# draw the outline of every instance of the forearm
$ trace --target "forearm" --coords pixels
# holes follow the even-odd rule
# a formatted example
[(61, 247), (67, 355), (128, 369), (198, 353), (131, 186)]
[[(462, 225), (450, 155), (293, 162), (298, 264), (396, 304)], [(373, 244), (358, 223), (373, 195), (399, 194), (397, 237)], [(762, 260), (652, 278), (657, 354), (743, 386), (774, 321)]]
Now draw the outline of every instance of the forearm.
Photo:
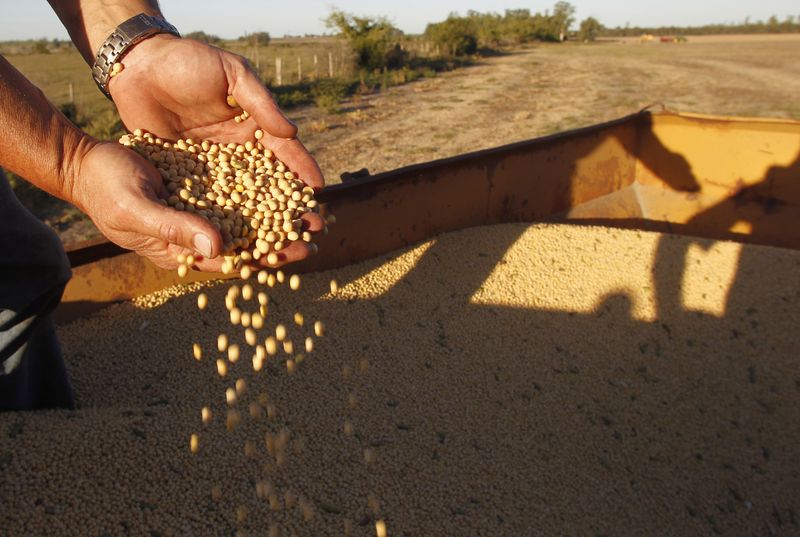
[(0, 166), (5, 168), (25, 178), (40, 188), (64, 200), (75, 203), (75, 181), (81, 157), (97, 142), (76, 127), (47, 100), (42, 92), (29, 81), (4, 58), (0, 55), (0, 130), (3, 134), (0, 144)]
[(102, 43), (120, 23), (140, 13), (162, 17), (157, 0), (48, 0), (51, 6), (69, 33), (71, 38), (88, 64), (92, 66), (96, 54)]

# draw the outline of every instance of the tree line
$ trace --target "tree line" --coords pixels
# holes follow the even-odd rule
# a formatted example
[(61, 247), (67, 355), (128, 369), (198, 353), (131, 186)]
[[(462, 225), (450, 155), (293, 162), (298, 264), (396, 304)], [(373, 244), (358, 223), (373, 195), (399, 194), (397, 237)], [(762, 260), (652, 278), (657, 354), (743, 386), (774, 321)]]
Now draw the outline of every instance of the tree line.
[(643, 34), (662, 35), (714, 35), (737, 34), (765, 34), (794, 33), (800, 32), (800, 15), (787, 15), (782, 21), (775, 14), (766, 20), (751, 21), (749, 17), (740, 23), (716, 24), (697, 26), (674, 26), (648, 27), (630, 26), (611, 28), (603, 28), (599, 35), (607, 37), (635, 37)]

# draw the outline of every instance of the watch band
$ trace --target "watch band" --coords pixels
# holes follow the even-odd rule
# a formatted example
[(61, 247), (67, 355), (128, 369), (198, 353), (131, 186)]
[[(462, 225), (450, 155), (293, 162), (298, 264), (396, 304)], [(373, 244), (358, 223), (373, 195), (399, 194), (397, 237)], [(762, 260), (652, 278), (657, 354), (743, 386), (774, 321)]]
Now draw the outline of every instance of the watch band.
[(99, 49), (92, 70), (93, 77), (100, 90), (111, 100), (108, 90), (108, 83), (110, 78), (112, 66), (135, 44), (158, 33), (167, 33), (180, 37), (179, 33), (175, 27), (164, 20), (141, 13), (121, 23), (104, 42)]

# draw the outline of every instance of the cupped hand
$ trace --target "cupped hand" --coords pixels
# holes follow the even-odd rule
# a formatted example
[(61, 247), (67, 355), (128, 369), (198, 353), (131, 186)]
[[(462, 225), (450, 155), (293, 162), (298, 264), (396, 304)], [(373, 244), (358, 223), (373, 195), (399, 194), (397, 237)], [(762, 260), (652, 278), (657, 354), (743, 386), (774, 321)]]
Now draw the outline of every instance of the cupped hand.
[[(268, 148), (306, 183), (316, 189), (324, 187), (324, 180), (316, 162), (296, 136), (297, 128), (281, 111), (268, 91), (257, 78), (243, 57), (190, 39), (181, 39), (168, 35), (157, 35), (138, 44), (123, 58), (124, 70), (110, 81), (109, 90), (125, 125), (130, 129), (141, 128), (165, 139), (192, 138), (196, 140), (207, 139), (224, 143), (252, 140), (258, 128), (264, 133), (261, 143)], [(279, 253), (280, 265), (302, 259), (311, 253), (311, 247), (298, 240)], [(303, 215), (305, 229), (316, 232), (324, 228), (324, 221), (317, 213), (307, 213)], [(179, 225), (181, 235), (190, 234), (191, 221), (202, 218), (185, 213), (178, 213), (178, 222), (185, 222), (186, 231)], [(197, 265), (201, 270), (218, 270), (220, 262)], [(241, 108), (232, 108), (227, 103), (227, 95), (232, 95)], [(242, 122), (234, 121), (244, 109), (251, 117)], [(218, 249), (211, 255), (218, 255)]]
[(151, 164), (134, 152), (117, 143), (98, 143), (91, 146), (81, 157), (72, 189), (72, 201), (91, 218), (100, 231), (111, 241), (150, 259), (158, 266), (169, 269), (177, 267), (177, 255), (189, 251), (199, 253), (198, 269), (218, 271), (222, 263), (220, 255), (223, 240), (214, 225), (198, 215), (180, 212), (166, 206), (160, 202), (167, 194), (160, 175)]

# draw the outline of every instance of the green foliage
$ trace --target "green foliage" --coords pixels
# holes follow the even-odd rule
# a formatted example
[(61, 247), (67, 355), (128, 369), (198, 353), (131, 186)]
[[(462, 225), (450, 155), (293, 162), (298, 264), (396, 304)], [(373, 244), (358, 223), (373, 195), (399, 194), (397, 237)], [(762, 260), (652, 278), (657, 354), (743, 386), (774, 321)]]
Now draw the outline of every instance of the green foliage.
[(789, 15), (780, 23), (776, 15), (765, 21), (753, 21), (747, 16), (741, 23), (719, 24), (712, 24), (701, 26), (634, 27), (630, 26), (603, 29), (599, 35), (609, 37), (636, 37), (646, 34), (661, 36), (679, 35), (711, 35), (744, 34), (787, 33), (800, 33), (800, 18)]
[(340, 35), (347, 39), (356, 57), (356, 62), (359, 68), (369, 70), (376, 70), (386, 68), (396, 68), (401, 66), (404, 59), (399, 43), (403, 33), (391, 24), (385, 17), (373, 18), (356, 16), (334, 9), (325, 21), (327, 27), (338, 31)]
[(494, 48), (500, 45), (503, 40), (503, 19), (499, 14), (493, 13), (489, 13), (483, 14), (473, 10), (467, 12), (467, 19), (471, 21), (477, 38), (479, 47)]
[(115, 108), (108, 108), (92, 115), (88, 115), (84, 113), (73, 103), (64, 103), (58, 107), (61, 113), (65, 115), (72, 123), (92, 136), (100, 140), (111, 141), (117, 141), (126, 131)]
[(425, 31), (425, 36), (436, 45), (442, 48), (447, 55), (456, 56), (463, 56), (475, 54), (478, 48), (478, 35), (477, 26), (473, 19), (460, 17), (455, 14), (451, 14), (446, 20), (440, 23), (436, 23), (428, 24)]
[(307, 104), (311, 102), (309, 89), (306, 87), (299, 89), (289, 86), (285, 86), (283, 87), (273, 89), (273, 95), (276, 101), (281, 108), (287, 108)]
[(438, 58), (433, 59), (412, 58), (407, 65), (399, 69), (368, 72), (364, 71), (355, 77), (325, 78), (314, 81), (269, 88), (280, 107), (285, 108), (313, 103), (330, 113), (339, 113), (341, 101), (356, 93), (367, 94), (379, 89), (384, 90), (391, 86), (407, 83), (423, 78), (431, 78), (436, 76), (438, 72), (451, 70), (469, 64), (466, 60)]
[(77, 107), (74, 103), (68, 102), (63, 104), (58, 107), (61, 113), (74, 124), (79, 128), (83, 128), (85, 125), (85, 120), (80, 114)]
[(554, 26), (553, 29), (559, 36), (559, 40), (562, 40), (566, 35), (572, 25), (575, 21), (575, 7), (568, 2), (561, 0), (556, 3), (551, 19)]
[(440, 48), (445, 55), (457, 57), (461, 57), (473, 54), (482, 49), (492, 49), (505, 44), (510, 45), (526, 43), (534, 41), (559, 41), (565, 38), (574, 20), (575, 8), (567, 2), (561, 0), (555, 4), (552, 13), (533, 13), (528, 9), (508, 9), (501, 15), (494, 13), (481, 14), (475, 11), (469, 11), (466, 17), (462, 17), (457, 14), (451, 14), (444, 22), (428, 24), (424, 36)]
[(506, 41), (516, 44), (528, 42), (537, 38), (537, 33), (536, 29), (540, 24), (539, 17), (541, 17), (538, 13), (532, 17), (529, 9), (510, 9), (505, 11), (505, 14), (501, 23), (501, 32)]
[(593, 17), (588, 17), (581, 22), (579, 32), (579, 39), (588, 42), (595, 41), (598, 36), (603, 29), (602, 25), (598, 20)]
[(40, 54), (50, 54), (50, 42), (46, 39), (41, 39), (34, 42), (33, 49), (35, 53)]
[(111, 141), (117, 141), (126, 131), (115, 109), (108, 109), (94, 116), (86, 121), (84, 129), (87, 133), (100, 140)]
[(187, 33), (184, 37), (196, 40), (208, 44), (219, 46), (223, 43), (223, 39), (218, 36), (212, 34), (208, 34), (203, 31), (195, 31)]
[(334, 78), (320, 80), (312, 90), (315, 104), (329, 113), (333, 113), (338, 112), (340, 103), (348, 94), (350, 90), (350, 84), (341, 79)]
[(249, 34), (245, 34), (244, 36), (240, 37), (238, 41), (247, 44), (257, 46), (266, 46), (270, 44), (271, 38), (270, 33), (261, 31), (263, 32), (256, 32)]

